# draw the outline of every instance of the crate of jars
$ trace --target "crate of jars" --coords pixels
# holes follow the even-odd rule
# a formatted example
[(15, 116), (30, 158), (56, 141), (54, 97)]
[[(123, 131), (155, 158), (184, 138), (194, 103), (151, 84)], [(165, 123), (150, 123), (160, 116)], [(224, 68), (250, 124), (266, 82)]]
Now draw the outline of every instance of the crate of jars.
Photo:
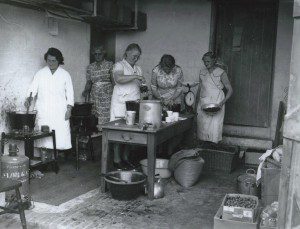
[(255, 222), (258, 210), (258, 206), (259, 202), (257, 197), (256, 196), (240, 194), (226, 194), (223, 200), (222, 205), (223, 212), (222, 213), (223, 219), (239, 221), (244, 222), (251, 222), (251, 223)]

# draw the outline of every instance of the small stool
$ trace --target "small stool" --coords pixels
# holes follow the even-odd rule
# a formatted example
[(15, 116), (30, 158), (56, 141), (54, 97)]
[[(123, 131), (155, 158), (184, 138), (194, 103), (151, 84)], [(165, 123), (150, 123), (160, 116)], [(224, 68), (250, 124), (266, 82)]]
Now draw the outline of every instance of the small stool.
[(4, 178), (0, 178), (0, 192), (4, 192), (8, 191), (15, 190), (16, 195), (18, 203), (18, 211), (6, 207), (0, 206), (0, 209), (4, 209), (2, 210), (4, 211), (0, 212), (0, 215), (7, 213), (13, 213), (20, 214), (21, 224), (22, 224), (22, 228), (25, 229), (27, 228), (26, 223), (25, 215), (24, 210), (22, 203), (21, 195), (19, 189), (22, 185), (22, 183), (18, 181)]

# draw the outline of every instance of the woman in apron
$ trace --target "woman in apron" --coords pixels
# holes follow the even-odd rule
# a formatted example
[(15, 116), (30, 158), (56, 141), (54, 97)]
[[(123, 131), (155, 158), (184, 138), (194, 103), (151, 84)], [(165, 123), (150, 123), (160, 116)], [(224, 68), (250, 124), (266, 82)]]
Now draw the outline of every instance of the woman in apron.
[[(202, 59), (206, 68), (200, 71), (199, 79), (200, 83), (197, 94), (196, 101), (196, 109), (198, 114), (197, 119), (197, 135), (200, 140), (205, 141), (217, 143), (222, 140), (223, 123), (225, 111), (225, 104), (232, 94), (233, 91), (226, 72), (221, 68), (216, 65), (216, 58), (212, 52), (208, 52), (204, 54)], [(209, 114), (202, 110), (202, 106), (211, 103), (216, 103), (220, 109), (216, 114)], [(227, 90), (226, 97), (223, 91), (224, 86)]]
[[(126, 108), (126, 101), (135, 101), (140, 99), (140, 84), (145, 81), (144, 77), (142, 75), (142, 71), (139, 66), (135, 65), (139, 58), (141, 54), (141, 48), (136, 44), (129, 44), (125, 51), (124, 59), (116, 63), (113, 68), (113, 77), (116, 84), (114, 87), (112, 96), (110, 114), (110, 121), (113, 121), (117, 119), (125, 116)], [(128, 168), (131, 164), (128, 160), (128, 149), (126, 146), (124, 151), (123, 160), (121, 160), (120, 149), (119, 144), (114, 144), (114, 166), (117, 168)]]

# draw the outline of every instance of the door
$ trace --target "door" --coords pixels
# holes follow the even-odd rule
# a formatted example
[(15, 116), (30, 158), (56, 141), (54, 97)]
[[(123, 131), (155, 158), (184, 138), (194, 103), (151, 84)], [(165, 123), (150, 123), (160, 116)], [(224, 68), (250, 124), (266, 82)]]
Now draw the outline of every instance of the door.
[(226, 105), (225, 124), (240, 125), (262, 127), (267, 127), (269, 126), (273, 62), (276, 32), (277, 4), (273, 1), (245, 1), (247, 0), (240, 1), (218, 0), (216, 7), (217, 12), (216, 23), (215, 47), (217, 55), (228, 67), (228, 75), (232, 85), (234, 93)]

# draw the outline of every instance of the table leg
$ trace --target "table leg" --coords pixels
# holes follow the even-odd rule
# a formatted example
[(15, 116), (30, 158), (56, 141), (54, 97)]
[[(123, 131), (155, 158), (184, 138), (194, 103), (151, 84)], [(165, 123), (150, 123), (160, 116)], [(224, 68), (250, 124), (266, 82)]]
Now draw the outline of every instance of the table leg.
[(155, 171), (156, 153), (156, 139), (155, 134), (151, 134), (149, 133), (147, 137), (147, 150), (148, 168), (147, 166), (148, 172), (147, 170), (148, 176), (148, 197), (151, 201), (154, 197), (154, 189), (155, 175)]
[(106, 190), (106, 183), (102, 174), (106, 174), (107, 172), (108, 165), (109, 161), (108, 157), (109, 147), (108, 136), (108, 132), (105, 130), (103, 130), (102, 135), (102, 150), (101, 167), (101, 191), (103, 194)]
[(94, 153), (93, 144), (93, 140), (90, 134), (89, 136), (89, 142), (91, 157), (92, 161), (94, 161)]
[(56, 139), (55, 130), (52, 130), (52, 135), (53, 145), (54, 157), (55, 171), (57, 175), (59, 169), (57, 161), (58, 153), (57, 155), (56, 143)]
[(76, 134), (75, 139), (75, 145), (76, 159), (76, 170), (79, 170), (79, 136), (80, 135)]
[(5, 138), (5, 134), (6, 133), (2, 132), (1, 137), (1, 149), (0, 156), (2, 154), (3, 155), (4, 154), (4, 150)]
[(27, 227), (26, 224), (26, 220), (25, 216), (24, 209), (20, 193), (18, 186), (17, 188), (16, 186), (15, 190), (18, 203), (18, 208), (20, 216), (22, 227), (24, 229), (28, 228)]

